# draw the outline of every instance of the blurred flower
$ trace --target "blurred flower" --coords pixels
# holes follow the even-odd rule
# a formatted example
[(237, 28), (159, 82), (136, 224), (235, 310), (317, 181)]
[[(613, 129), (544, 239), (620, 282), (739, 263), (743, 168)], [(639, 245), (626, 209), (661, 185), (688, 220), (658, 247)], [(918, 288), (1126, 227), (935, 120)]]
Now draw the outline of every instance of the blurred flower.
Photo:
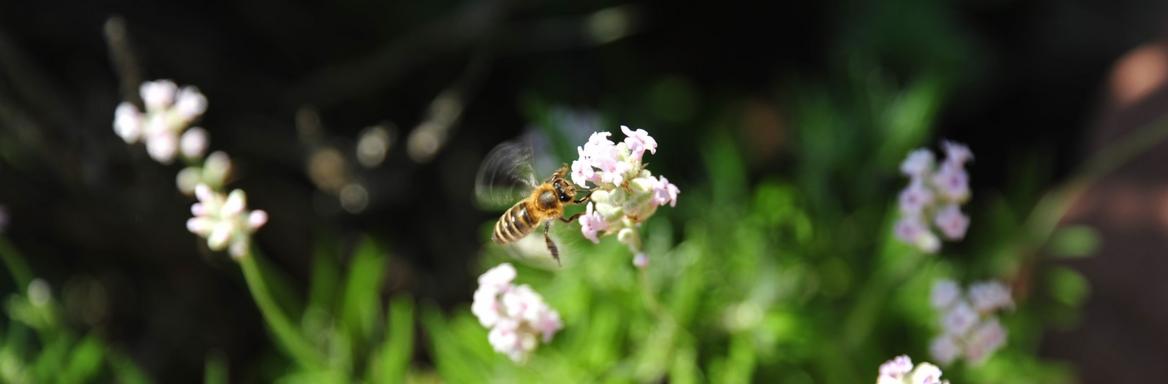
[(962, 351), (958, 342), (953, 336), (946, 334), (941, 334), (934, 338), (930, 345), (930, 352), (931, 356), (943, 365), (948, 365), (961, 356)]
[(948, 307), (957, 300), (961, 293), (961, 289), (956, 282), (950, 279), (939, 279), (934, 284), (930, 296), (930, 303), (934, 308), (941, 309)]
[(971, 364), (980, 364), (1006, 343), (1007, 333), (995, 314), (997, 310), (1014, 307), (1008, 288), (999, 282), (989, 281), (974, 283), (964, 293), (954, 281), (947, 279), (939, 279), (934, 285), (930, 299), (931, 304), (941, 313), (940, 321), (942, 332), (934, 338), (930, 346), (931, 356), (942, 364), (947, 365), (962, 357)]
[[(666, 205), (675, 206), (681, 190), (662, 176), (655, 176), (644, 167), (643, 158), (645, 152), (655, 153), (658, 145), (655, 139), (642, 129), (633, 130), (626, 126), (620, 126), (626, 137), (624, 141), (615, 143), (609, 139), (613, 134), (606, 132), (594, 132), (583, 146), (577, 148), (579, 158), (571, 163), (571, 177), (574, 183), (584, 188), (592, 187), (590, 194), (591, 201), (580, 221), (582, 234), (595, 243), (602, 236), (617, 234), (618, 240), (627, 245), (633, 255), (643, 255), (640, 238), (636, 230), (643, 222), (653, 215), (658, 207)], [(641, 267), (647, 265), (647, 256), (640, 261), (634, 260), (634, 265)]]
[(36, 278), (29, 283), (27, 290), (28, 301), (35, 306), (40, 307), (46, 306), (51, 301), (51, 289), (48, 283), (42, 279)]
[(952, 335), (964, 335), (978, 320), (978, 313), (974, 311), (972, 307), (962, 300), (948, 309), (943, 317), (942, 324), (944, 333)]
[(0, 233), (4, 233), (9, 225), (10, 220), (8, 210), (6, 206), (0, 205)]
[(900, 166), (901, 172), (910, 178), (909, 183), (898, 195), (898, 205), (901, 216), (894, 228), (894, 234), (901, 241), (915, 247), (924, 252), (933, 253), (940, 249), (941, 241), (930, 228), (930, 223), (936, 226), (946, 239), (955, 241), (963, 239), (968, 228), (970, 219), (960, 209), (960, 205), (970, 198), (969, 177), (963, 165), (972, 159), (973, 155), (965, 145), (945, 140), (942, 144), (946, 157), (935, 171), (935, 161), (933, 153), (924, 147), (910, 152)]
[(208, 135), (206, 130), (200, 127), (192, 127), (182, 134), (180, 141), (180, 151), (185, 158), (192, 159), (198, 159), (202, 157), (208, 146)]
[(961, 212), (957, 204), (950, 203), (946, 205), (937, 212), (933, 222), (949, 240), (958, 240), (963, 239), (969, 224), (969, 218)]
[(647, 267), (649, 263), (648, 256), (644, 253), (637, 253), (634, 257), (633, 262), (634, 266), (638, 268), (643, 269)]
[(482, 325), (489, 329), (488, 341), (497, 352), (505, 354), (515, 362), (523, 362), (537, 348), (541, 339), (543, 343), (550, 342), (554, 336), (563, 326), (559, 314), (545, 303), (540, 295), (526, 285), (512, 285), (517, 271), (508, 263), (504, 263), (485, 272), (479, 279), (479, 286), (475, 293), (471, 309)]
[(919, 364), (914, 367), (909, 356), (902, 355), (886, 362), (880, 366), (877, 384), (948, 384), (948, 381), (941, 380), (942, 372), (939, 368), (932, 364), (925, 362)]
[(916, 216), (907, 216), (902, 218), (896, 223), (894, 231), (895, 236), (903, 242), (913, 245), (922, 251), (931, 253), (937, 251), (940, 246), (940, 241), (936, 235), (928, 228), (926, 223)]
[(980, 324), (970, 333), (967, 339), (964, 352), (967, 360), (972, 364), (979, 364), (983, 362), (997, 350), (1003, 346), (1006, 340), (1006, 331), (1002, 326), (996, 317), (991, 317)]
[(928, 206), (932, 205), (934, 201), (933, 193), (921, 179), (914, 179), (910, 182), (909, 186), (902, 190), (899, 196), (899, 203), (900, 211), (906, 215), (918, 215)]
[(970, 194), (968, 182), (968, 175), (961, 165), (946, 161), (940, 167), (938, 171), (932, 176), (932, 183), (937, 189), (940, 195), (953, 202), (963, 202), (968, 199)]
[(932, 152), (923, 148), (912, 151), (901, 164), (900, 169), (904, 175), (915, 178), (923, 176), (930, 172), (934, 162), (934, 156)]
[(985, 281), (972, 284), (968, 290), (968, 295), (974, 307), (978, 312), (985, 313), (994, 311), (999, 309), (1012, 308), (1013, 304), (1012, 298), (1009, 289), (1003, 284), (997, 281)]
[(942, 142), (943, 151), (946, 153), (946, 158), (945, 162), (954, 164), (959, 167), (963, 166), (968, 161), (973, 160), (973, 155), (967, 145), (955, 142), (946, 140)]
[(246, 196), (242, 190), (235, 190), (226, 196), (219, 192), (215, 192), (205, 184), (200, 184), (194, 189), (199, 202), (192, 205), (191, 212), (195, 216), (187, 221), (188, 230), (207, 239), (208, 246), (213, 250), (220, 251), (227, 249), (232, 256), (236, 258), (243, 257), (247, 253), (252, 233), (267, 222), (268, 218), (266, 212), (259, 210), (250, 211), (246, 210)]
[(194, 194), (196, 186), (201, 184), (206, 185), (213, 190), (221, 190), (225, 185), (232, 169), (232, 164), (230, 159), (226, 153), (220, 151), (216, 151), (207, 156), (204, 160), (202, 166), (189, 166), (180, 171), (176, 177), (176, 183), (179, 190), (186, 195)]
[[(139, 111), (136, 106), (128, 102), (120, 103), (115, 111), (114, 130), (127, 144), (133, 144), (141, 140), (145, 141), (148, 154), (154, 159), (162, 163), (170, 163), (180, 151), (188, 158), (197, 158), (206, 148), (205, 132), (188, 135), (182, 134), (185, 129), (205, 112), (207, 100), (195, 87), (185, 86), (180, 88), (171, 80), (158, 80), (143, 83), (140, 87), (139, 91), (145, 106), (145, 112)], [(180, 145), (180, 135), (183, 139)]]

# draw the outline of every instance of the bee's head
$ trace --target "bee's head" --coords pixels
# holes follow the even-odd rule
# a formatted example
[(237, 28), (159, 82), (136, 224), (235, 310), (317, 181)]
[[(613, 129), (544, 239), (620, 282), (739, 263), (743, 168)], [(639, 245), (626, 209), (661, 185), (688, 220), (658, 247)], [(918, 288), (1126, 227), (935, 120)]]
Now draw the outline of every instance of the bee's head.
[(575, 186), (570, 182), (562, 178), (555, 178), (552, 183), (557, 195), (557, 198), (564, 203), (572, 201), (575, 197), (577, 191)]

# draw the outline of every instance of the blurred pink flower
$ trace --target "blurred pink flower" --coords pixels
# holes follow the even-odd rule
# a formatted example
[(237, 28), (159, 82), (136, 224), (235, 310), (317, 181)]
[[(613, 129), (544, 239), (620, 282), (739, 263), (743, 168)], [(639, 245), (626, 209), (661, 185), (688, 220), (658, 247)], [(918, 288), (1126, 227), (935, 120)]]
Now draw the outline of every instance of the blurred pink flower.
[(951, 203), (946, 205), (937, 212), (935, 216), (934, 223), (949, 240), (960, 240), (964, 237), (970, 222), (969, 218), (961, 212), (959, 206)]

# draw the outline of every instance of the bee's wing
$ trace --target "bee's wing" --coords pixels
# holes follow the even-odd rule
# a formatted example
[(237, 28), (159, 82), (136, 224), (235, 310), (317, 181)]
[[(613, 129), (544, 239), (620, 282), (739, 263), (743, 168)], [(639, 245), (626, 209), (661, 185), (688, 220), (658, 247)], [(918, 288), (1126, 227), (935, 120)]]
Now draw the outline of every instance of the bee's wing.
[(529, 143), (509, 141), (498, 145), (487, 154), (476, 175), (475, 186), (475, 193), (478, 204), (483, 208), (495, 210), (505, 209), (526, 198), (532, 189), (538, 185), (533, 166), (533, 152), (532, 147)]

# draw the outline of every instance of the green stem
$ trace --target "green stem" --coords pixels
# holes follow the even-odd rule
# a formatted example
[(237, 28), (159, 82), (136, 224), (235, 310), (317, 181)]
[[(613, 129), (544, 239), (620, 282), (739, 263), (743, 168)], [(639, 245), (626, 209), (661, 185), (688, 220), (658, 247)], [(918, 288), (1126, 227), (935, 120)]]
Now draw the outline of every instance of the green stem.
[(1102, 149), (1090, 158), (1073, 178), (1060, 187), (1043, 196), (1027, 220), (1030, 235), (1024, 242), (1023, 248), (1036, 249), (1045, 244), (1074, 202), (1093, 184), (1101, 178), (1145, 152), (1164, 140), (1168, 138), (1168, 116), (1126, 135)]
[(299, 332), (283, 311), (279, 307), (270, 292), (264, 280), (256, 259), (260, 254), (253, 249), (241, 258), (240, 263), (250, 292), (257, 304), (263, 317), (282, 348), (301, 366), (305, 368), (315, 369), (324, 368), (323, 358)]
[(7, 238), (0, 236), (0, 257), (12, 276), (19, 290), (22, 291), (26, 289), (32, 280), (32, 275), (28, 266), (13, 245), (9, 242)]

